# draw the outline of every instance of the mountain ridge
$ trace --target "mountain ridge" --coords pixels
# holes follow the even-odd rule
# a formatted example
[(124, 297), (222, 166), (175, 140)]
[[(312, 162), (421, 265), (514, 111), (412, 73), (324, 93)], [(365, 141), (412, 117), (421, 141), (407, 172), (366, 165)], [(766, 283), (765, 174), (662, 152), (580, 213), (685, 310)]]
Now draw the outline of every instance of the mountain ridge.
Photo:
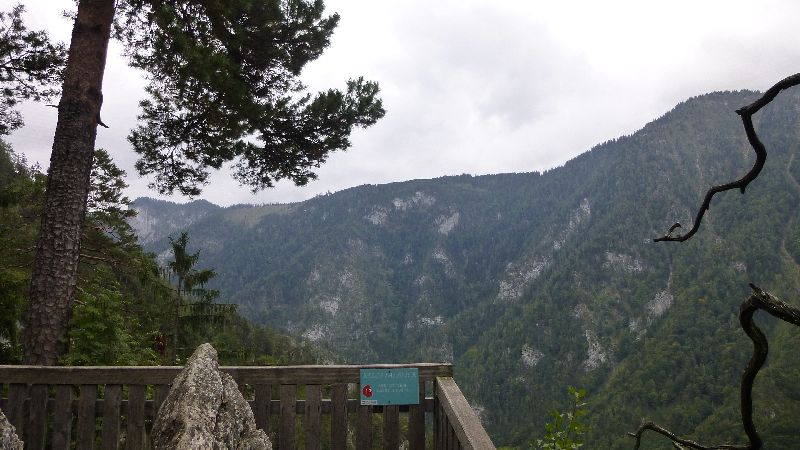
[[(188, 229), (204, 263), (221, 273), (215, 288), (252, 318), (338, 349), (349, 362), (454, 361), (458, 380), (498, 444), (523, 445), (541, 431), (548, 409), (557, 408), (566, 384), (585, 385), (600, 403), (593, 408), (592, 448), (628, 448), (624, 434), (646, 415), (673, 425), (682, 435), (712, 429), (712, 436), (732, 440), (742, 438), (735, 426), (735, 389), (747, 356), (747, 341), (738, 330), (732, 298), (744, 298), (750, 280), (783, 296), (796, 292), (798, 276), (793, 236), (800, 236), (796, 218), (800, 195), (789, 187), (797, 165), (800, 96), (793, 91), (775, 101), (755, 121), (770, 153), (764, 172), (743, 197), (732, 193), (716, 198), (699, 234), (684, 245), (652, 243), (672, 222), (691, 223), (699, 201), (710, 186), (733, 179), (748, 170), (754, 159), (734, 109), (753, 100), (757, 92), (717, 92), (689, 99), (632, 134), (600, 144), (560, 166), (544, 172), (472, 176), (466, 175), (358, 187), (292, 204), (237, 209), (221, 208), (193, 221)], [(783, 327), (770, 324), (778, 355), (792, 336)], [(791, 392), (790, 382), (771, 379), (769, 367), (763, 377), (780, 392)], [(794, 436), (782, 427), (774, 418), (764, 428), (778, 436)], [(696, 362), (689, 364), (668, 357), (664, 349), (672, 349)], [(166, 248), (164, 238), (149, 244), (157, 252)], [(783, 401), (783, 408), (793, 412), (797, 405)], [(670, 448), (654, 440), (651, 448)], [(798, 359), (787, 356), (789, 368)]]

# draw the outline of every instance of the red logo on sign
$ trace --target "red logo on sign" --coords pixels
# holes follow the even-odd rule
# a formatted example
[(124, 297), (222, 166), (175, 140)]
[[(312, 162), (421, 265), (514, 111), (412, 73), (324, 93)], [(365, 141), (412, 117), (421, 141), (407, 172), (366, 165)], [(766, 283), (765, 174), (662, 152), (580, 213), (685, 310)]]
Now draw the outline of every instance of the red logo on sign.
[(363, 387), (362, 392), (364, 396), (368, 398), (372, 397), (373, 393), (372, 389), (370, 385), (367, 385)]

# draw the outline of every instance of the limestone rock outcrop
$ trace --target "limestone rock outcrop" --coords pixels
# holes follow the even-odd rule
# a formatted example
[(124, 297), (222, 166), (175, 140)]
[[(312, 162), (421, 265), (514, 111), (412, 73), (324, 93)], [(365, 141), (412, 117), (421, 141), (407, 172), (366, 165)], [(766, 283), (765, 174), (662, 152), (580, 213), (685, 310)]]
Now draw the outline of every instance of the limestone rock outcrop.
[(256, 428), (253, 412), (239, 390), (236, 383), (231, 376), (219, 370), (216, 350), (211, 345), (206, 343), (197, 348), (173, 383), (169, 393), (159, 411), (153, 427), (153, 449), (161, 450), (271, 450), (272, 446), (266, 434)]
[(16, 434), (16, 431), (14, 427), (7, 419), (3, 412), (0, 409), (0, 450), (23, 450), (23, 443)]

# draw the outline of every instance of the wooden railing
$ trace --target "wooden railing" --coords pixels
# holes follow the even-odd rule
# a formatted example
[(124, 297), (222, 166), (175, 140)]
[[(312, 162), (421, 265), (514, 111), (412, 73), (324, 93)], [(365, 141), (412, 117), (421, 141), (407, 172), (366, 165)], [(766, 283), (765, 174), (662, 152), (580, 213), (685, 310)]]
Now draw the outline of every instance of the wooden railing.
[[(410, 364), (406, 365), (243, 367), (220, 367), (234, 378), (253, 409), (257, 427), (267, 432), (278, 450), (331, 448), (364, 450), (405, 448), (412, 449), (495, 449), (452, 377), (452, 366), (448, 364)], [(52, 367), (0, 365), (0, 407), (17, 430), (27, 449), (93, 449), (96, 445), (103, 449), (147, 449), (153, 420), (168, 392), (169, 385), (182, 367)], [(404, 406), (361, 406), (357, 396), (360, 368), (418, 368), (420, 377), (420, 404)]]

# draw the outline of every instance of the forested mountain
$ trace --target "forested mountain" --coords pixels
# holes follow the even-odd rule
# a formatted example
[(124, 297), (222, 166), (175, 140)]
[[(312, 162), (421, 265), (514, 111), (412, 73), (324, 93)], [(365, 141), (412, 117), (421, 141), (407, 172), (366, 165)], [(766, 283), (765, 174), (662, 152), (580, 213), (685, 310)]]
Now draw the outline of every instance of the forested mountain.
[[(737, 178), (748, 170), (754, 158), (734, 110), (756, 99), (757, 93), (744, 91), (708, 94), (688, 100), (634, 134), (599, 145), (561, 167), (542, 173), (460, 176), (353, 188), (294, 204), (210, 209), (187, 228), (205, 263), (220, 273), (214, 287), (252, 319), (334, 347), (352, 362), (454, 361), (457, 379), (498, 445), (526, 446), (542, 429), (549, 410), (563, 405), (566, 384), (587, 387), (590, 403), (588, 448), (632, 448), (627, 436), (645, 416), (704, 441), (744, 440), (738, 424), (738, 381), (752, 346), (737, 324), (738, 304), (748, 295), (750, 281), (791, 302), (798, 293), (800, 174), (800, 93), (790, 91), (756, 116), (756, 125), (769, 151), (767, 166), (745, 195), (731, 192), (716, 198), (699, 234), (686, 244), (652, 242), (676, 221), (690, 225), (707, 187)], [(796, 330), (766, 320), (771, 338), (770, 362), (755, 385), (757, 423), (770, 449), (793, 449), (800, 436), (795, 419), (800, 411), (800, 356), (794, 351), (800, 341)], [(148, 248), (159, 253), (169, 248), (162, 223), (198, 206), (191, 204), (148, 213), (151, 229), (164, 231)], [(671, 448), (668, 442), (652, 437), (645, 440), (645, 448)]]

